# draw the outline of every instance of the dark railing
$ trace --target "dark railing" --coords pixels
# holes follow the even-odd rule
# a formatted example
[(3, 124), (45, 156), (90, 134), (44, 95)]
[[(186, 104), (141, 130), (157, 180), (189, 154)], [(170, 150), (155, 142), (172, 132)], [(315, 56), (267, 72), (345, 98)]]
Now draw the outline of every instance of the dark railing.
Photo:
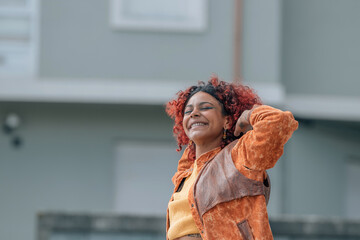
[(270, 219), (270, 223), (274, 236), (280, 236), (289, 237), (292, 239), (299, 239), (297, 238), (306, 239), (360, 239), (360, 220), (349, 220), (338, 218), (328, 218), (316, 216), (305, 216), (301, 217), (289, 216), (283, 216), (279, 217), (274, 217)]
[[(92, 239), (110, 239), (125, 240), (129, 239), (134, 240), (165, 240), (165, 217), (128, 216), (111, 214), (85, 214), (63, 213), (42, 213), (38, 215), (37, 240), (70, 239), (79, 239), (83, 240)], [(112, 238), (108, 236), (115, 236)]]
[[(72, 239), (80, 239), (82, 240), (91, 239), (144, 240), (161, 240), (165, 239), (165, 217), (159, 217), (128, 216), (107, 214), (85, 214), (63, 213), (50, 212), (48, 213), (42, 213), (38, 215), (38, 219), (37, 240)], [(315, 216), (293, 217), (295, 216), (283, 216), (279, 217), (274, 217), (270, 219), (270, 223), (275, 239), (323, 239), (321, 240), (330, 239), (360, 239), (360, 220), (348, 220), (337, 218), (327, 218)]]

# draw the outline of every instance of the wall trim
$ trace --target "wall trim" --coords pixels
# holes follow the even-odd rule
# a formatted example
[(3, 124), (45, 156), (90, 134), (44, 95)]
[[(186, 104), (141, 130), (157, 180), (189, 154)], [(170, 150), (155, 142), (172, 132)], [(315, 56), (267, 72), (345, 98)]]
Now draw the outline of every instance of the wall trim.
[[(57, 103), (84, 103), (123, 104), (162, 105), (174, 97), (177, 92), (195, 83), (195, 81), (183, 80), (136, 80), (114, 79), (110, 80), (96, 79), (91, 80), (87, 79), (43, 79), (39, 80), (17, 79), (6, 80), (0, 80), (0, 102), (34, 102)], [(351, 121), (360, 121), (360, 97), (356, 96), (345, 96), (306, 94), (286, 94), (284, 86), (278, 83), (248, 83), (243, 83), (253, 88), (266, 104), (292, 111), (295, 116), (300, 118), (309, 119)]]
[(279, 83), (260, 83), (262, 82), (255, 83), (251, 82), (251, 83), (245, 81), (244, 84), (254, 89), (257, 94), (259, 95), (265, 105), (266, 104), (280, 107), (283, 105), (285, 97), (285, 89), (283, 85)]
[(83, 79), (49, 79), (35, 80), (13, 79), (10, 81), (0, 82), (1, 86), (0, 91), (0, 101), (27, 102), (69, 103), (94, 103), (117, 104), (163, 104), (174, 96), (177, 91), (187, 86), (179, 81), (173, 81), (131, 80), (117, 79), (109, 80), (95, 79), (91, 80)]
[(286, 96), (284, 103), (284, 107), (292, 111), (295, 116), (306, 119), (332, 120), (347, 121), (360, 121), (360, 97), (356, 96), (346, 96), (324, 95), (310, 95), (290, 94)]
[[(29, 102), (68, 103), (94, 103), (117, 104), (149, 104), (154, 105), (163, 104), (173, 98), (178, 91), (196, 83), (196, 81), (182, 80), (138, 80), (113, 79), (111, 80), (95, 79), (91, 80), (87, 79), (45, 79), (37, 80), (13, 79), (6, 81), (0, 81), (1, 86), (0, 91), (0, 101)], [(255, 83), (251, 84), (245, 83), (256, 90), (265, 103), (272, 105), (278, 105), (283, 102), (284, 94), (283, 86), (277, 84)]]

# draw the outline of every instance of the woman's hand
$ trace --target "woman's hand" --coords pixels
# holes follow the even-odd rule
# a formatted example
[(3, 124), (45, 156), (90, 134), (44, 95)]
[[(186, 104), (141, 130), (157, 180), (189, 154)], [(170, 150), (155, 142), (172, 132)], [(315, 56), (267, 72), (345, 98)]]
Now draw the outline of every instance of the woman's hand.
[(255, 108), (259, 107), (261, 105), (255, 105), (249, 110), (245, 110), (241, 115), (237, 121), (235, 128), (234, 135), (239, 137), (240, 133), (244, 133), (244, 134), (248, 131), (253, 129), (250, 123), (250, 116), (252, 112)]

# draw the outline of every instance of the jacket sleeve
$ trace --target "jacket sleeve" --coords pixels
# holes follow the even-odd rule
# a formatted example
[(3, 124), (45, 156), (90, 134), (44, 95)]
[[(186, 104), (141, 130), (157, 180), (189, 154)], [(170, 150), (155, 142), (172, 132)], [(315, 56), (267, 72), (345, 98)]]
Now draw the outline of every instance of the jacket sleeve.
[(250, 118), (250, 123), (254, 129), (249, 131), (240, 138), (238, 142), (232, 150), (232, 154), (234, 161), (239, 163), (245, 167), (252, 170), (265, 170), (273, 167), (276, 163), (283, 153), (285, 143), (289, 140), (293, 133), (298, 127), (298, 123), (294, 118), (291, 112), (287, 111), (283, 111), (264, 105), (262, 105), (252, 111)]

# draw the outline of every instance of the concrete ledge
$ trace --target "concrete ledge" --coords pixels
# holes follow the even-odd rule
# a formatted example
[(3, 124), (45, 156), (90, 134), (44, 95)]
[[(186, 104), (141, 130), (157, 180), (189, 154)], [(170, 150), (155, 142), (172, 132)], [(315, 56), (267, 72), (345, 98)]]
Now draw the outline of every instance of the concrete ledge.
[[(186, 80), (181, 81), (171, 80), (155, 80), (97, 79), (14, 79), (8, 80), (0, 79), (0, 101), (9, 102), (34, 102), (57, 103), (81, 103), (85, 104), (89, 103), (112, 104), (130, 104), (163, 105), (168, 101), (173, 98), (178, 91), (197, 83)], [(307, 119), (333, 120), (342, 121), (360, 121), (360, 97), (356, 96), (315, 95), (287, 94), (283, 85), (276, 83), (260, 83), (244, 82), (244, 84), (253, 88), (266, 104), (292, 111), (295, 116), (300, 118)]]
[(360, 121), (360, 96), (343, 96), (321, 95), (305, 95), (293, 94), (291, 95), (287, 95), (284, 102), (285, 107), (298, 117), (305, 119), (334, 120), (347, 121)]
[[(49, 212), (39, 213), (37, 218), (38, 228), (38, 240), (50, 240), (51, 234), (55, 232), (64, 232), (68, 233), (75, 232), (106, 233), (121, 233), (125, 232), (142, 233), (165, 235), (165, 227), (166, 223), (164, 217), (134, 216), (127, 216), (112, 214), (99, 214), (77, 213)], [(338, 218), (327, 218), (316, 216), (305, 216), (301, 217), (295, 216), (280, 216), (270, 218), (270, 223), (274, 236), (295, 237), (327, 237), (344, 239), (347, 238), (353, 238), (360, 239), (360, 220), (350, 220)]]
[[(8, 80), (0, 79), (0, 101), (27, 102), (69, 103), (93, 103), (116, 104), (141, 104), (162, 105), (174, 97), (177, 92), (197, 83), (197, 81), (188, 81), (190, 80), (176, 81), (171, 79), (165, 80), (154, 80), (150, 79), (146, 80), (122, 79), (31, 79), (16, 79)], [(283, 86), (276, 84), (256, 83), (250, 84), (258, 93), (265, 103), (272, 105), (278, 105), (282, 103), (284, 97)]]
[(161, 235), (165, 235), (165, 229), (166, 223), (164, 217), (133, 216), (128, 216), (112, 214), (101, 214), (81, 213), (48, 212), (44, 213), (39, 213), (37, 217), (37, 240), (50, 240), (51, 234), (58, 232), (84, 232), (107, 233), (119, 233), (123, 232), (144, 233)]
[(353, 237), (360, 238), (360, 220), (349, 220), (338, 218), (327, 218), (316, 216), (292, 217), (294, 216), (283, 216), (279, 217), (274, 217), (270, 219), (270, 223), (274, 235), (278, 236), (301, 237), (331, 237), (346, 238)]
[(115, 79), (111, 80), (93, 79), (94, 80), (84, 79), (48, 79), (38, 80), (14, 79), (11, 81), (0, 81), (1, 86), (0, 91), (0, 101), (27, 102), (67, 103), (92, 103), (115, 104), (163, 104), (172, 98), (179, 90), (185, 88), (184, 83), (171, 81), (133, 80), (119, 80)]

